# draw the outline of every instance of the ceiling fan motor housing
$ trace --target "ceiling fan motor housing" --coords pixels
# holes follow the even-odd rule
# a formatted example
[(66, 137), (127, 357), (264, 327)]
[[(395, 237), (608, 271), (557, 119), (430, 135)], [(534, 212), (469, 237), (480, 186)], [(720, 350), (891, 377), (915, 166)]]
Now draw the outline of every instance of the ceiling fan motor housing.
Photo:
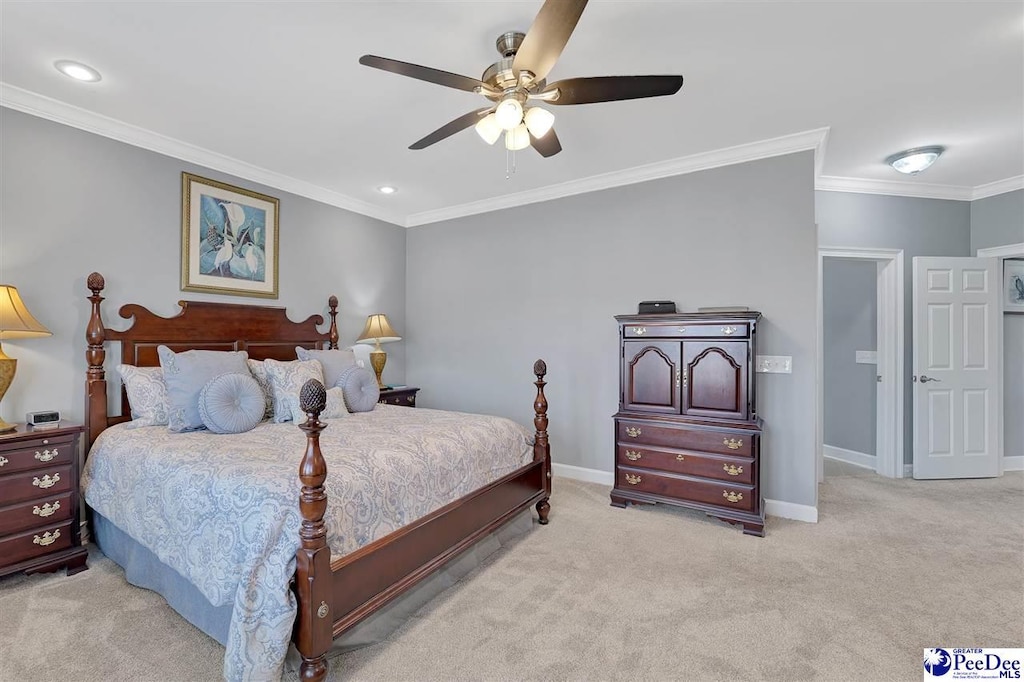
[[(509, 31), (500, 35), (494, 45), (503, 58), (486, 68), (480, 80), (495, 90), (502, 91), (505, 96), (510, 95), (519, 90), (522, 84), (517, 73), (512, 68), (514, 58), (525, 36), (523, 32)], [(538, 86), (543, 86), (543, 82), (529, 83), (531, 91), (536, 90)], [(517, 96), (524, 103), (527, 97), (523, 93), (521, 97)]]

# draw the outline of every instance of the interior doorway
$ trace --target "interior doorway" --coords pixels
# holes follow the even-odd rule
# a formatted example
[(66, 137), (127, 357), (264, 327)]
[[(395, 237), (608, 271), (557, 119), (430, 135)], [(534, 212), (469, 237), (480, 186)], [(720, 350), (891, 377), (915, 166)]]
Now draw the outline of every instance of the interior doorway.
[[(904, 477), (904, 368), (905, 361), (904, 330), (904, 279), (902, 250), (819, 247), (817, 363), (817, 474), (819, 483), (825, 479), (825, 456), (841, 462), (839, 466), (862, 468), (890, 478)], [(825, 264), (830, 266), (830, 283), (842, 287), (844, 279), (862, 283), (860, 296), (874, 296), (874, 302), (848, 301), (848, 307), (855, 310), (858, 305), (867, 312), (862, 316), (872, 320), (874, 329), (859, 329), (860, 336), (840, 340), (825, 337), (844, 333), (842, 320), (825, 311)], [(826, 394), (843, 395), (844, 368), (834, 365), (826, 372), (826, 340), (830, 345), (827, 355), (836, 357), (847, 368), (846, 380), (859, 382), (856, 392), (862, 399), (859, 415), (830, 414), (831, 420), (826, 424)], [(858, 448), (844, 447), (827, 441), (826, 434)], [(873, 416), (863, 412), (870, 409), (872, 396), (874, 400)], [(830, 379), (837, 382), (837, 386), (825, 385)], [(831, 330), (826, 335), (826, 321), (830, 322)], [(856, 292), (843, 291), (847, 299)], [(873, 396), (870, 385), (872, 377), (874, 381)], [(865, 441), (874, 447), (864, 447)]]

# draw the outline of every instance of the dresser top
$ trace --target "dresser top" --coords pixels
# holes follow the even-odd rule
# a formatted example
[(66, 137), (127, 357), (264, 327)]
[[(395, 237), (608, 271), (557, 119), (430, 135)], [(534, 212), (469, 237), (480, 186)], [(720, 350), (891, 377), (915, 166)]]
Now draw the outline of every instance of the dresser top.
[(71, 434), (81, 432), (84, 428), (80, 425), (66, 421), (62, 421), (56, 426), (50, 427), (36, 428), (29, 426), (24, 423), (18, 423), (16, 430), (0, 433), (0, 444), (26, 438), (33, 438)]
[(614, 318), (621, 323), (632, 324), (638, 323), (653, 324), (659, 322), (674, 324), (680, 321), (698, 321), (711, 323), (740, 320), (757, 320), (761, 317), (761, 313), (756, 311), (742, 311), (738, 312), (688, 312), (665, 314), (640, 314), (618, 315)]

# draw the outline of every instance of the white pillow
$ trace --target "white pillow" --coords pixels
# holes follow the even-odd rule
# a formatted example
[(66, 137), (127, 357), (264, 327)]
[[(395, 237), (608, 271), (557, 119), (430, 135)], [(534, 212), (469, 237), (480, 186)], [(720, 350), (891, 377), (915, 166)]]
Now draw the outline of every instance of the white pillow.
[[(299, 396), (302, 386), (312, 378), (323, 383), (322, 367), (318, 360), (282, 362), (267, 358), (265, 365), (270, 378), (274, 397), (274, 422), (294, 421), (298, 423), (304, 422), (306, 418), (299, 405)], [(347, 415), (342, 389), (327, 389), (327, 405), (320, 418), (325, 420), (343, 417)]]
[(132, 429), (145, 426), (168, 425), (169, 403), (161, 367), (138, 367), (133, 365), (119, 364), (116, 368), (122, 379), (130, 404), (132, 420), (127, 428)]
[(251, 374), (256, 381), (264, 395), (265, 403), (265, 409), (263, 419), (271, 419), (274, 414), (274, 408), (273, 391), (270, 378), (265, 365), (263, 361), (248, 359), (247, 364)]

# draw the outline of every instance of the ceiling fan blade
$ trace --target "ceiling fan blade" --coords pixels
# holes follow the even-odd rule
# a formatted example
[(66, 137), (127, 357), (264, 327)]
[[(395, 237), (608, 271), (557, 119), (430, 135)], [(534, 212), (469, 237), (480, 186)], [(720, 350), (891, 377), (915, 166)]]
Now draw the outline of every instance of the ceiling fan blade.
[(526, 70), (534, 74), (535, 82), (545, 78), (561, 54), (587, 4), (587, 0), (546, 0), (533, 22), (514, 57), (512, 68), (515, 72)]
[(683, 77), (678, 75), (660, 75), (656, 76), (613, 76), (565, 79), (548, 85), (543, 92), (559, 91), (558, 97), (547, 102), (554, 105), (571, 105), (615, 101), (673, 95), (679, 91), (683, 83)]
[(483, 108), (463, 115), (455, 119), (421, 139), (411, 145), (408, 149), (415, 150), (421, 150), (442, 140), (464, 129), (476, 124), (481, 117), (493, 111), (493, 108)]
[(467, 91), (474, 92), (483, 85), (480, 80), (432, 68), (373, 55), (363, 55), (359, 60), (360, 64), (405, 76), (444, 86)]
[(545, 158), (550, 157), (562, 151), (562, 148), (553, 127), (542, 138), (537, 138), (530, 134), (530, 145)]

